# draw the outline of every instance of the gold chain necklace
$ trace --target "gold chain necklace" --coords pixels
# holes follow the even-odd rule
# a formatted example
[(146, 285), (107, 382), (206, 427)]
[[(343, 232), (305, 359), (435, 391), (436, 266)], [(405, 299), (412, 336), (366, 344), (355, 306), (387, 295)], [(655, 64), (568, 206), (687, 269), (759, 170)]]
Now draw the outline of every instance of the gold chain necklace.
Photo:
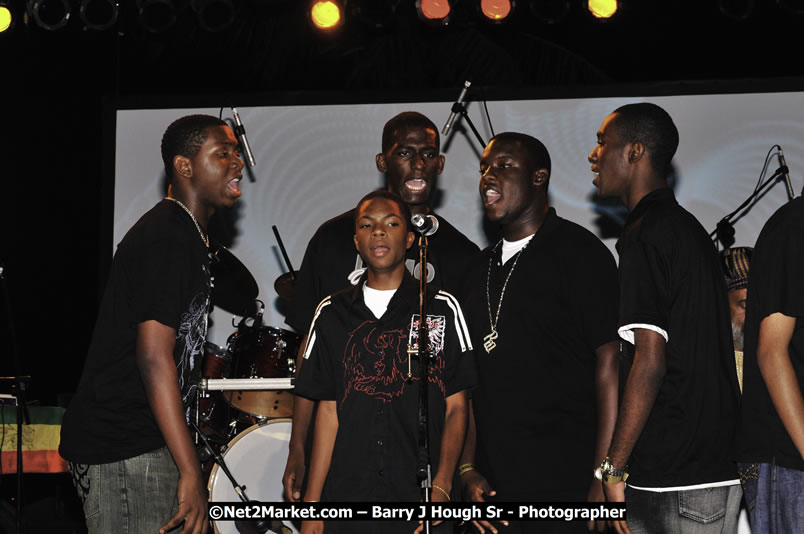
[(486, 292), (487, 298), (487, 306), (491, 332), (482, 338), (484, 339), (483, 347), (489, 355), (496, 346), (495, 340), (499, 337), (496, 327), (498, 323), (503, 299), (508, 283), (520, 257), (530, 241), (523, 246), (516, 254), (514, 262), (505, 279), (497, 306), (495, 317), (492, 318), (490, 290), (490, 277), (495, 253), (498, 247), (503, 243), (501, 239), (494, 248), (490, 257), (487, 274)]
[(191, 218), (197, 229), (202, 240), (207, 248), (209, 248), (209, 240), (208, 236), (202, 230), (197, 220), (190, 210), (180, 201), (174, 198), (170, 197), (165, 197), (166, 199), (174, 202), (180, 206)]

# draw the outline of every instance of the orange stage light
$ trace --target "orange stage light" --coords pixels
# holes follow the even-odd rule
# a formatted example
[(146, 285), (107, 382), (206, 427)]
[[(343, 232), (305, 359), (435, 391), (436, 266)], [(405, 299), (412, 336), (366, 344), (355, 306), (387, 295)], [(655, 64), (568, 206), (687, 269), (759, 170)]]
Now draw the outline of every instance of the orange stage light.
[(422, 17), (429, 21), (438, 21), (446, 19), (449, 15), (451, 11), (450, 1), (446, 0), (420, 0), (417, 4), (418, 10)]
[(511, 0), (481, 0), (481, 11), (485, 17), (494, 22), (501, 22), (509, 16), (512, 10), (512, 4)]

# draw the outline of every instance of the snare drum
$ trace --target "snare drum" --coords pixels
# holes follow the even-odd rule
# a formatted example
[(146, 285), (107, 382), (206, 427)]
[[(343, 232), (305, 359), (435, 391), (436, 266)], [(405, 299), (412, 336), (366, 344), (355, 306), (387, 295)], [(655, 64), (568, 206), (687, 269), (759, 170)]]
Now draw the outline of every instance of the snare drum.
[[(287, 458), (291, 431), (291, 419), (273, 419), (264, 424), (255, 425), (240, 433), (228, 444), (228, 448), (222, 455), (225, 463), (239, 485), (244, 487), (249, 500), (264, 502), (283, 502), (283, 490), (282, 479)], [(208, 485), (210, 502), (241, 502), (231, 482), (217, 463), (211, 472)], [(234, 521), (213, 522), (215, 534), (239, 534)], [(284, 526), (294, 533), (299, 532), (290, 521), (283, 521)]]
[[(283, 378), (292, 377), (295, 372), (295, 360), (300, 344), (300, 338), (295, 333), (276, 328), (262, 326), (238, 330), (229, 339), (229, 349), (233, 356), (233, 367), (232, 378)], [(224, 398), (234, 407), (250, 415), (261, 417), (290, 417), (293, 412), (293, 394), (287, 390), (277, 391), (233, 391), (224, 393)]]

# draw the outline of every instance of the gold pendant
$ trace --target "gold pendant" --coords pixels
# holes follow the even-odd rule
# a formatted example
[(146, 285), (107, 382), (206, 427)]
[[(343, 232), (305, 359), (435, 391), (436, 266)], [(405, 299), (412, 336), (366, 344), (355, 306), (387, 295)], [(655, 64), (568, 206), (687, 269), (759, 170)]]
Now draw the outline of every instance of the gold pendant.
[(487, 353), (490, 353), (496, 346), (495, 340), (498, 338), (498, 334), (495, 328), (490, 333), (483, 338), (484, 342), (483, 346)]

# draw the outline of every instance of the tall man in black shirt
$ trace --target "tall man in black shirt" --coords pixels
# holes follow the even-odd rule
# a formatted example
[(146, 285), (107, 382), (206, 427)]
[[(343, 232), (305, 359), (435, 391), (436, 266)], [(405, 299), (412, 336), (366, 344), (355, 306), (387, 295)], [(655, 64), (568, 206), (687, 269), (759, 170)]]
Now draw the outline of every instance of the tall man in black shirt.
[(593, 181), (601, 197), (618, 197), (630, 212), (617, 246), (620, 258), (620, 295), (619, 333), (622, 340), (622, 371), (627, 378), (609, 454), (597, 471), (609, 501), (628, 503), (628, 520), (615, 522), (618, 532), (649, 533), (734, 532), (741, 492), (731, 458), (739, 395), (725, 288), (715, 247), (698, 221), (678, 204), (666, 180), (678, 142), (678, 132), (667, 112), (652, 103), (624, 105), (606, 118), (597, 134), (597, 145), (588, 158), (596, 175)]
[[(480, 194), (487, 219), (502, 226), (503, 240), (488, 248), (469, 265), (462, 298), (476, 349), (479, 383), (472, 395), (473, 412), (459, 473), (466, 498), (477, 502), (493, 496), (502, 501), (604, 501), (601, 483), (593, 477), (594, 467), (605, 457), (617, 414), (617, 271), (612, 254), (593, 234), (576, 224), (562, 218), (547, 203), (551, 164), (546, 147), (534, 137), (517, 133), (501, 133), (491, 140), (481, 158)], [(548, 525), (543, 522), (511, 524), (503, 532), (586, 532), (584, 523), (560, 521)], [(496, 526), (483, 522), (482, 527), (494, 530)]]
[[(376, 169), (386, 175), (387, 189), (401, 197), (413, 214), (433, 214), (430, 203), (446, 161), (441, 153), (438, 129), (428, 118), (418, 112), (402, 112), (388, 121), (382, 132), (382, 151), (376, 155)], [(365, 269), (364, 263), (354, 246), (354, 209), (324, 223), (309, 242), (297, 279), (293, 303), (285, 321), (298, 332), (307, 334), (317, 305), (326, 296), (356, 283)], [(436, 215), (439, 221), (439, 229), (429, 239), (428, 280), (450, 292), (457, 293), (465, 262), (478, 252), (478, 248), (441, 216)], [(286, 499), (299, 500), (305, 469), (305, 446), (314, 403), (304, 398), (297, 398), (294, 407), (293, 428), (287, 465), (283, 478)], [(417, 251), (410, 249), (406, 256), (405, 266), (418, 278), (419, 269)], [(300, 353), (305, 349), (303, 341)], [(299, 357), (299, 369), (303, 362)]]
[(116, 532), (165, 532), (183, 524), (182, 533), (203, 534), (207, 527), (207, 499), (199, 462), (186, 422), (205, 341), (210, 294), (207, 224), (216, 209), (233, 206), (241, 194), (239, 186), (243, 164), (238, 154), (238, 143), (231, 128), (218, 118), (199, 114), (180, 118), (168, 127), (162, 139), (162, 156), (170, 186), (169, 195), (136, 223), (119, 244), (79, 387), (64, 417), (61, 433), (60, 454), (67, 459), (82, 500), (90, 534)]

